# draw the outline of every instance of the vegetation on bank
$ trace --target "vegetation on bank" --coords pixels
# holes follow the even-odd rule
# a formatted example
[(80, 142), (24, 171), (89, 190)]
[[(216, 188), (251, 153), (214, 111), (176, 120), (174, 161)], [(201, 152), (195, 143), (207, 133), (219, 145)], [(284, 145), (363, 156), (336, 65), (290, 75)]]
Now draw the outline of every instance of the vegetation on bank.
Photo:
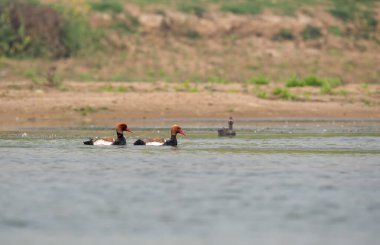
[[(144, 41), (149, 32), (144, 29), (141, 18), (125, 7), (132, 3), (141, 7), (143, 14), (152, 15), (157, 19), (161, 18), (165, 20), (156, 33), (151, 31), (156, 38), (166, 41), (174, 37), (182, 45), (174, 45), (170, 42), (164, 47), (169, 57), (182, 51), (181, 46), (190, 47), (213, 38), (219, 42), (236, 47), (239, 40), (246, 39), (246, 34), (239, 36), (239, 33), (229, 32), (209, 36), (190, 26), (171, 26), (166, 18), (169, 11), (179, 11), (198, 20), (207, 20), (213, 11), (222, 16), (229, 14), (241, 15), (245, 18), (262, 13), (268, 9), (278, 14), (291, 16), (300, 11), (307, 16), (314, 17), (308, 6), (318, 6), (336, 19), (336, 24), (323, 26), (309, 23), (300, 29), (284, 27), (274, 31), (268, 39), (278, 46), (283, 43), (300, 43), (320, 48), (328, 37), (332, 36), (341, 42), (355, 39), (354, 48), (364, 52), (367, 47), (360, 42), (364, 41), (376, 45), (380, 44), (376, 11), (377, 0), (304, 0), (278, 0), (274, 1), (256, 0), (200, 0), (184, 1), (162, 0), (81, 0), (74, 1), (54, 0), (0, 0), (0, 72), (2, 67), (1, 59), (20, 61), (27, 60), (38, 60), (46, 63), (65, 60), (80, 60), (87, 69), (79, 69), (75, 72), (58, 70), (49, 77), (48, 73), (54, 65), (46, 65), (42, 68), (31, 66), (21, 72), (24, 78), (31, 80), (36, 84), (41, 84), (53, 87), (60, 87), (64, 77), (74, 80), (87, 81), (132, 81), (138, 79), (144, 81), (175, 81), (180, 83), (175, 90), (197, 92), (198, 88), (191, 83), (181, 81), (195, 81), (199, 83), (226, 84), (238, 82), (250, 86), (265, 86), (276, 80), (280, 80), (279, 76), (273, 78), (265, 68), (265, 58), (258, 58), (256, 63), (246, 68), (243, 63), (241, 70), (245, 69), (244, 74), (229, 74), (228, 68), (236, 65), (239, 61), (232, 61), (221, 67), (219, 59), (211, 59), (207, 65), (214, 66), (213, 70), (201, 74), (197, 73), (201, 66), (192, 69), (193, 73), (180, 70), (177, 66), (187, 67), (180, 62), (192, 59), (191, 52), (185, 51), (183, 56), (171, 60), (162, 65), (160, 50), (149, 47)], [(274, 95), (286, 99), (294, 100), (294, 96), (289, 95), (290, 88), (311, 86), (320, 88), (321, 93), (330, 94), (342, 79), (340, 74), (344, 72), (348, 73), (355, 69), (356, 60), (347, 60), (341, 66), (341, 72), (330, 72), (321, 76), (339, 77), (339, 79), (313, 77), (304, 74), (320, 74), (318, 61), (305, 68), (303, 72), (293, 71), (289, 74), (300, 74), (303, 78), (293, 77), (287, 81), (281, 91), (265, 91), (257, 89), (255, 93), (259, 98), (268, 98)], [(143, 74), (135, 75), (134, 69), (127, 66), (139, 58), (145, 62), (141, 64)], [(204, 50), (214, 57), (223, 57), (227, 54), (213, 50)], [(125, 87), (107, 87), (103, 91), (124, 92)], [(117, 62), (121, 64), (117, 71), (100, 73), (114, 66)], [(339, 52), (344, 52), (334, 47), (327, 51), (339, 58)], [(278, 70), (291, 70), (284, 64), (278, 64)], [(268, 53), (268, 59), (276, 59), (276, 51)], [(249, 35), (259, 37), (264, 35), (260, 30)], [(371, 75), (365, 82), (376, 80), (379, 75)], [(248, 44), (241, 49), (249, 49)], [(289, 77), (288, 72), (281, 77)]]
[(16, 0), (0, 0), (0, 56), (4, 56), (16, 58), (44, 57), (49, 58), (64, 58), (74, 56), (95, 47), (100, 38), (100, 34), (91, 28), (84, 15), (69, 6), (58, 3), (53, 5), (41, 5), (38, 1)]

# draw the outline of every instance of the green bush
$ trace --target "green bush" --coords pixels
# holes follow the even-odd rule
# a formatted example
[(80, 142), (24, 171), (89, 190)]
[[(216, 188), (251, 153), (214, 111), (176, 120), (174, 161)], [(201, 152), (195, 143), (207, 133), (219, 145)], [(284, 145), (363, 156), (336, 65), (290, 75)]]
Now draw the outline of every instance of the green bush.
[(91, 2), (90, 5), (91, 9), (96, 11), (103, 12), (109, 12), (117, 14), (117, 13), (121, 13), (123, 10), (123, 6), (119, 1), (115, 0), (103, 0), (99, 2)]
[(10, 1), (0, 1), (0, 56), (4, 55), (7, 56), (18, 56), (25, 50), (30, 46), (32, 40), (30, 36), (26, 34), (25, 29), (25, 25), (21, 24), (17, 26), (12, 23), (13, 14), (14, 12), (14, 8)]
[(140, 28), (140, 23), (138, 19), (135, 17), (130, 15), (126, 15), (126, 19), (123, 21), (114, 21), (111, 26), (111, 28), (116, 29), (114, 30), (125, 32), (130, 34), (138, 32), (139, 26)]
[(266, 92), (261, 90), (257, 90), (255, 93), (258, 98), (263, 99), (267, 99), (267, 97), (268, 97)]
[(72, 56), (77, 54), (84, 50), (94, 47), (99, 43), (100, 34), (91, 29), (84, 17), (72, 10), (64, 8), (63, 6), (57, 5), (53, 7), (34, 3), (26, 0), (22, 1), (0, 0), (0, 56), (17, 57), (40, 57), (59, 58)]
[(259, 76), (257, 77), (253, 77), (247, 80), (246, 79), (246, 83), (251, 84), (262, 85), (266, 85), (270, 82), (269, 81), (265, 76)]
[(289, 79), (286, 83), (286, 87), (301, 87), (308, 86), (319, 87), (325, 92), (329, 91), (332, 88), (337, 86), (341, 84), (341, 80), (334, 78), (322, 78), (312, 75), (311, 75), (301, 79), (297, 77), (293, 77)]
[(286, 100), (295, 100), (296, 98), (297, 97), (292, 94), (291, 94), (287, 88), (276, 88), (271, 92), (275, 95), (278, 96), (283, 99)]
[(331, 26), (328, 28), (328, 32), (336, 36), (342, 36), (343, 33), (342, 33), (341, 29), (337, 26)]
[(317, 39), (322, 37), (322, 33), (320, 28), (311, 25), (307, 25), (304, 29), (301, 34), (304, 40), (310, 40)]
[(199, 17), (203, 17), (207, 10), (203, 5), (195, 3), (183, 3), (179, 6), (179, 10), (186, 13), (190, 13), (195, 15)]
[(295, 76), (291, 78), (286, 82), (286, 87), (302, 87), (306, 85), (304, 80), (299, 79), (299, 78)]
[(190, 30), (186, 32), (185, 35), (187, 38), (192, 39), (197, 39), (201, 38), (201, 34), (199, 32), (191, 30)]
[(293, 40), (294, 38), (294, 36), (291, 30), (287, 29), (282, 29), (272, 37), (272, 40), (276, 41), (287, 40)]
[(335, 6), (329, 11), (333, 16), (345, 22), (350, 22), (354, 23), (356, 27), (352, 34), (354, 36), (358, 38), (363, 38), (367, 39), (371, 38), (376, 31), (378, 24), (376, 17), (376, 12), (374, 11), (374, 7), (377, 1), (378, 0), (333, 0)]
[(207, 82), (209, 83), (222, 84), (229, 84), (230, 82), (230, 81), (221, 77), (217, 76), (210, 76), (207, 78)]
[(308, 76), (303, 79), (305, 86), (309, 86), (320, 87), (323, 85), (324, 81), (323, 79), (313, 75), (309, 75), (311, 76)]
[(191, 82), (187, 81), (184, 81), (182, 84), (178, 85), (175, 87), (175, 91), (180, 92), (188, 92), (195, 93), (200, 91), (198, 89), (197, 86), (193, 86)]
[(226, 3), (221, 6), (221, 10), (225, 12), (230, 12), (236, 14), (257, 14), (261, 12), (262, 11), (262, 7), (256, 3), (248, 2), (244, 2), (246, 3)]
[(73, 56), (90, 49), (95, 49), (99, 47), (101, 34), (102, 33), (92, 30), (86, 20), (81, 16), (72, 13), (64, 17), (64, 24), (60, 32), (60, 40), (65, 47), (66, 51), (65, 57)]

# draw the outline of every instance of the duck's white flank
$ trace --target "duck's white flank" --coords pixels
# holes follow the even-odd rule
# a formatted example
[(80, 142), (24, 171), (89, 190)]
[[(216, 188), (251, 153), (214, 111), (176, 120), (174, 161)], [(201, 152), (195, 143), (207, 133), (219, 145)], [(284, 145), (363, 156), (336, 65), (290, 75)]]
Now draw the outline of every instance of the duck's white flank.
[(146, 145), (153, 146), (161, 146), (165, 143), (159, 142), (147, 142)]
[(104, 139), (99, 139), (95, 141), (94, 144), (95, 145), (112, 145), (112, 142), (103, 140)]

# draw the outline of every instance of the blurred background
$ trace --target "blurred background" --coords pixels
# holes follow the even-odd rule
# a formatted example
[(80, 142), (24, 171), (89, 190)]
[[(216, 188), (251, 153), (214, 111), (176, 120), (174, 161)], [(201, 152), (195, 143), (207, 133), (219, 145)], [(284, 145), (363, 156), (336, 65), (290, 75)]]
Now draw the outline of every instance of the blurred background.
[(377, 0), (309, 0), (305, 1), (293, 0), (195, 0), (191, 1), (155, 0), (74, 0), (67, 1), (56, 0), (0, 0), (0, 80), (29, 79), (37, 83), (41, 82), (40, 73), (46, 74), (53, 64), (57, 70), (50, 82), (54, 83), (61, 79), (79, 81), (140, 81), (211, 82), (218, 83), (241, 82), (263, 83), (270, 82), (286, 82), (294, 78), (302, 79), (310, 74), (323, 78), (333, 78), (342, 83), (375, 83), (379, 81), (380, 73), (379, 65), (380, 61), (379, 51), (380, 37), (379, 19), (380, 7)]

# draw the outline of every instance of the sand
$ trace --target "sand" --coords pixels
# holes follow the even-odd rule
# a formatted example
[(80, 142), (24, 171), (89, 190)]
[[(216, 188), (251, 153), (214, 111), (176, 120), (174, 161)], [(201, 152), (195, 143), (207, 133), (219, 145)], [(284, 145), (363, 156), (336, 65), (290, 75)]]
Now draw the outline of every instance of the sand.
[[(119, 121), (132, 122), (137, 126), (152, 125), (164, 121), (170, 124), (180, 120), (186, 120), (223, 119), (232, 116), (237, 120), (242, 119), (264, 119), (297, 118), (364, 119), (380, 119), (379, 92), (379, 86), (371, 87), (371, 95), (360, 96), (362, 92), (349, 92), (349, 96), (327, 95), (311, 95), (308, 101), (290, 101), (277, 98), (261, 99), (256, 97), (255, 93), (239, 91), (240, 85), (218, 85), (211, 91), (199, 86), (197, 92), (179, 91), (178, 84), (150, 84), (128, 83), (125, 88), (134, 88), (126, 92), (104, 92), (104, 86), (114, 87), (125, 86), (121, 84), (101, 83), (66, 83), (65, 88), (61, 89), (42, 87), (36, 87), (24, 81), (16, 86), (12, 83), (2, 83), (0, 95), (0, 130), (9, 130), (21, 128), (46, 127), (109, 126)], [(355, 87), (350, 87), (342, 88), (346, 91), (355, 91)], [(236, 89), (232, 91), (228, 86), (235, 86)], [(297, 90), (299, 94), (303, 94)]]

